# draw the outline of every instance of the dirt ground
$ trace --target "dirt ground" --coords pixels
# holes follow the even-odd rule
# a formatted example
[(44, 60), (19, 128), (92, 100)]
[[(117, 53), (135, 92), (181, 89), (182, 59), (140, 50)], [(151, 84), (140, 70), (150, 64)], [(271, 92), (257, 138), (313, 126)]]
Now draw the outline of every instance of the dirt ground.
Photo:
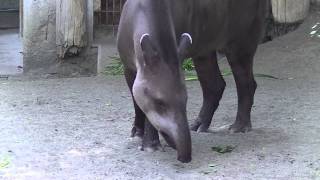
[[(297, 31), (260, 46), (256, 57), (255, 72), (279, 77), (281, 79), (256, 78), (259, 85), (255, 98), (255, 103), (252, 114), (253, 131), (246, 134), (230, 134), (224, 128), (235, 120), (236, 110), (236, 91), (232, 76), (226, 77), (227, 87), (219, 108), (214, 117), (213, 133), (196, 134), (192, 132), (193, 152), (193, 161), (188, 164), (182, 164), (177, 161), (175, 151), (165, 146), (164, 151), (149, 153), (138, 150), (141, 141), (129, 137), (134, 114), (130, 95), (122, 76), (105, 76), (71, 79), (43, 79), (33, 80), (21, 77), (16, 77), (0, 81), (0, 179), (28, 179), (32, 180), (63, 179), (172, 179), (250, 179), (254, 180), (267, 179), (320, 179), (320, 67), (320, 38), (310, 38), (311, 26), (320, 21), (320, 13), (314, 13)], [(189, 98), (188, 105), (188, 118), (190, 122), (195, 119), (200, 108), (202, 99), (199, 82), (187, 82)], [(211, 146), (232, 145), (237, 147), (232, 153), (220, 154), (212, 151)], [(221, 64), (222, 69), (228, 67), (224, 60)]]

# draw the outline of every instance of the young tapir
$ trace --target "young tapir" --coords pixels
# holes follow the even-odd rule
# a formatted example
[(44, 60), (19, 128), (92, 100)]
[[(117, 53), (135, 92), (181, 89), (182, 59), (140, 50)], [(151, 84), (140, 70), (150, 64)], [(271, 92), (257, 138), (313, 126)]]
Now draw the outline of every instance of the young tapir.
[(125, 68), (125, 76), (133, 97), (135, 112), (135, 118), (132, 136), (142, 136), (142, 150), (157, 150), (160, 145), (158, 132), (162, 135), (168, 144), (177, 150), (178, 160), (182, 162), (191, 162), (191, 141), (186, 112), (187, 94), (181, 65), (184, 59), (189, 57), (193, 59), (195, 67), (203, 92), (203, 103), (201, 111), (197, 119), (191, 126), (191, 131), (206, 132), (211, 124), (213, 115), (218, 106), (226, 84), (218, 67), (216, 54), (217, 50), (224, 52), (232, 69), (237, 87), (238, 99), (238, 111), (235, 123), (230, 126), (230, 132), (246, 132), (251, 130), (250, 114), (254, 99), (254, 95), (257, 85), (253, 76), (253, 60), (264, 26), (267, 0), (128, 0), (124, 6), (118, 33), (118, 49)]

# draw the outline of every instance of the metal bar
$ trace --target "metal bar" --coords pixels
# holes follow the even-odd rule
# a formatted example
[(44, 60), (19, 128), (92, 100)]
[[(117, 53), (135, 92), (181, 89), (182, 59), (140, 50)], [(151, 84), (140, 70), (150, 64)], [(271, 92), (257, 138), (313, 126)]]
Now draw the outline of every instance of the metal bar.
[(19, 9), (0, 9), (0, 12), (19, 12)]
[(112, 19), (112, 27), (113, 35), (115, 35), (114, 23), (116, 23), (114, 21), (115, 17), (114, 19), (115, 13), (115, 0), (111, 0), (113, 1), (113, 6)]
[(118, 26), (122, 10), (123, 10), (123, 6), (126, 1), (127, 0), (101, 0), (101, 9), (95, 13), (98, 13), (99, 21), (99, 25), (105, 25), (111, 27), (113, 27), (114, 33), (116, 30), (117, 26)]
[(115, 14), (116, 8), (116, 4), (115, 0), (113, 0), (113, 7), (112, 20), (112, 25), (116, 24), (115, 23), (114, 21), (115, 19)]
[[(105, 13), (106, 17), (106, 21), (105, 24), (108, 24), (109, 20), (109, 14), (107, 13)], [(109, 11), (109, 0), (106, 0), (106, 11)]]

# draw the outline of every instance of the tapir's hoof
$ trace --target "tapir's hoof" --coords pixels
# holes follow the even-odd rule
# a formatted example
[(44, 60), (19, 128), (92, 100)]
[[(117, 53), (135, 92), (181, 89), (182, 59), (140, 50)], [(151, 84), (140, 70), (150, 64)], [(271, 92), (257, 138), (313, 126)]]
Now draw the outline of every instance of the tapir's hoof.
[(134, 126), (131, 131), (131, 137), (136, 137), (143, 138), (144, 132), (144, 130), (135, 126)]
[(159, 151), (157, 150), (161, 150), (164, 148), (161, 145), (159, 140), (153, 140), (155, 141), (147, 142), (143, 143), (141, 147), (140, 148), (141, 151), (152, 152)]
[(162, 137), (164, 138), (168, 145), (169, 146), (173, 148), (174, 149), (176, 149), (176, 146), (174, 142), (169, 136), (164, 133), (161, 132)]
[(190, 125), (190, 129), (193, 131), (195, 131), (199, 133), (206, 132), (204, 133), (208, 132), (209, 126), (205, 125), (198, 121), (194, 122), (194, 123)]
[(252, 130), (252, 126), (251, 123), (238, 123), (236, 122), (230, 126), (229, 129), (230, 133), (246, 133), (251, 131)]
[(189, 157), (179, 157), (176, 159), (182, 163), (187, 163), (191, 162), (192, 159), (191, 156)]

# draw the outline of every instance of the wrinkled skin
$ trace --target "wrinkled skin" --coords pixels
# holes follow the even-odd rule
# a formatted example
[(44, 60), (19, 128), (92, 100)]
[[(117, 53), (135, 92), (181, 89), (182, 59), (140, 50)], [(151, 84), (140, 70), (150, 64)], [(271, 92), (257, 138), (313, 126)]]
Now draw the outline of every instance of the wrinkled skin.
[[(131, 136), (138, 136), (142, 138), (142, 150), (154, 151), (160, 147), (159, 134), (161, 134), (169, 145), (177, 150), (178, 160), (182, 162), (191, 162), (191, 139), (186, 114), (187, 95), (181, 66), (183, 59), (192, 56), (203, 92), (203, 104), (198, 117), (191, 126), (191, 130), (206, 133), (211, 123), (213, 115), (218, 106), (225, 87), (225, 83), (221, 75), (217, 62), (217, 50), (225, 53), (234, 75), (237, 87), (238, 99), (238, 111), (235, 123), (229, 127), (231, 132), (246, 132), (251, 130), (251, 123), (250, 116), (256, 84), (252, 73), (253, 58), (263, 30), (267, 0), (206, 0), (202, 1), (194, 0), (132, 0), (126, 2), (121, 18), (118, 34), (118, 50), (125, 68), (125, 74), (128, 85), (133, 97), (134, 106), (136, 114)], [(181, 35), (187, 32), (192, 38)]]

